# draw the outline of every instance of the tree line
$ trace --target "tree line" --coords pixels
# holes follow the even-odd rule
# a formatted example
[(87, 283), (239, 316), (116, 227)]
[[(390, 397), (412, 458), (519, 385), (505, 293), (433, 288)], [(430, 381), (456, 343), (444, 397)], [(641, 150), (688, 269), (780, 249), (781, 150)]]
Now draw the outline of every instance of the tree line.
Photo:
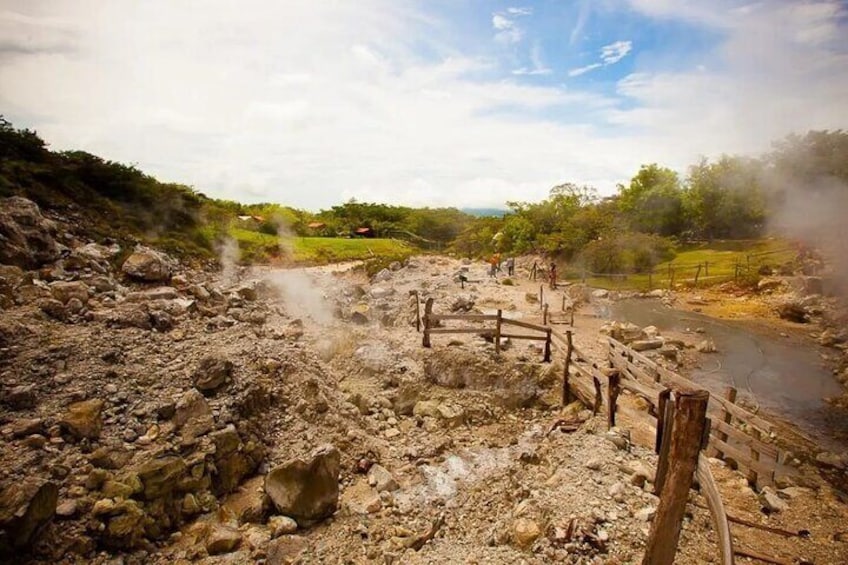
[(791, 135), (773, 144), (773, 150), (756, 158), (726, 155), (714, 160), (702, 159), (690, 167), (685, 176), (656, 163), (643, 165), (627, 184), (620, 184), (615, 195), (602, 198), (594, 188), (566, 182), (551, 189), (548, 197), (540, 202), (508, 201), (508, 212), (499, 217), (476, 217), (454, 208), (416, 208), (350, 200), (317, 213), (274, 203), (248, 204), (210, 198), (185, 185), (161, 182), (132, 166), (110, 161), (82, 151), (52, 152), (35, 132), (16, 128), (0, 115), (0, 196), (19, 194), (35, 200), (41, 206), (85, 217), (92, 234), (145, 240), (183, 254), (213, 256), (215, 247), (234, 226), (269, 234), (349, 236), (366, 227), (373, 236), (407, 238), (425, 248), (428, 243), (464, 256), (484, 256), (491, 253), (520, 254), (533, 252), (581, 264), (587, 269), (599, 273), (642, 272), (671, 257), (677, 245), (695, 240), (754, 238), (767, 234), (771, 220), (785, 209), (792, 193), (848, 187), (848, 133), (841, 130), (810, 131), (805, 135)]

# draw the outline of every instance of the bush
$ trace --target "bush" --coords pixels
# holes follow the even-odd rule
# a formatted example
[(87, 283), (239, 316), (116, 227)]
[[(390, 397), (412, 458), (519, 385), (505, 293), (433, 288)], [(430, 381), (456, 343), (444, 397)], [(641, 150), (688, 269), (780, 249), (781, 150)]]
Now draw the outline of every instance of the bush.
[(586, 245), (581, 253), (581, 259), (584, 266), (591, 272), (607, 274), (622, 273), (639, 273), (650, 272), (657, 264), (670, 259), (674, 256), (674, 246), (672, 240), (652, 234), (647, 234), (635, 232), (624, 233), (593, 241)]

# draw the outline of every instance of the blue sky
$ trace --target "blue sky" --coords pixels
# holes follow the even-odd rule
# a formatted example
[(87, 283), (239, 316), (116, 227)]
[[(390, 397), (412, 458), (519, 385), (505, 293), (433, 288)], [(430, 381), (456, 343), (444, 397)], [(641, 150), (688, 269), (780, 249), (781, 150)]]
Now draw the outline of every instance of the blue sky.
[(84, 149), (113, 160), (132, 163), (163, 180), (186, 183), (211, 196), (250, 202), (273, 201), (316, 210), (350, 198), (410, 205), (499, 206), (508, 200), (539, 200), (557, 183), (592, 184), (607, 195), (646, 163), (657, 162), (683, 172), (700, 157), (732, 153), (757, 154), (790, 132), (848, 127), (848, 9), (845, 2), (781, 0), (604, 0), (497, 2), (477, 0), (221, 1), (0, 0), (0, 112), (20, 127), (34, 128), (56, 149)]

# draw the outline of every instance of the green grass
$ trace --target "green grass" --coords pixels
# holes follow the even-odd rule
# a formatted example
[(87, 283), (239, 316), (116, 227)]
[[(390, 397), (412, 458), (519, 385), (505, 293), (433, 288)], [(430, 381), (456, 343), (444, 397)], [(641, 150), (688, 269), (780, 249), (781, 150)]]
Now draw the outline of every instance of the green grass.
[(238, 228), (230, 228), (229, 233), (238, 242), (243, 262), (291, 262), (297, 264), (321, 264), (357, 260), (371, 260), (382, 259), (388, 261), (401, 260), (414, 253), (416, 249), (408, 243), (392, 239), (359, 238), (293, 237), (279, 237), (255, 231)]
[(719, 241), (689, 246), (679, 249), (673, 260), (657, 265), (650, 276), (646, 274), (635, 274), (586, 278), (588, 284), (594, 287), (610, 289), (629, 289), (646, 290), (650, 288), (668, 288), (673, 275), (674, 286), (694, 286), (697, 273), (699, 287), (722, 283), (736, 278), (738, 264), (740, 279), (752, 279), (762, 265), (777, 266), (793, 260), (797, 253), (787, 241), (775, 239), (762, 240), (730, 241)]

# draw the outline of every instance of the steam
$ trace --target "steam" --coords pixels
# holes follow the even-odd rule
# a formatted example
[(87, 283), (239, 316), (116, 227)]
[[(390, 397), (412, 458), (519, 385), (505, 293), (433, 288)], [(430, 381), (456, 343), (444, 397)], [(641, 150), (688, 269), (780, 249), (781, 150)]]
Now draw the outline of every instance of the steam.
[(296, 237), (289, 224), (284, 218), (279, 215), (275, 215), (272, 220), (276, 227), (279, 241), (279, 246), (281, 253), (281, 259), (285, 262), (293, 261), (295, 255), (294, 252), (294, 237)]
[(222, 268), (222, 285), (229, 286), (238, 282), (238, 262), (240, 258), (240, 251), (238, 243), (234, 238), (227, 237), (219, 244), (217, 249), (219, 261)]
[(808, 247), (820, 251), (827, 261), (829, 274), (836, 277), (839, 286), (844, 289), (848, 280), (848, 239), (844, 234), (845, 215), (848, 210), (848, 185), (836, 177), (824, 176), (809, 179), (788, 175), (779, 177), (775, 175), (767, 179), (767, 184), (772, 190), (772, 194), (777, 202), (775, 208), (772, 212), (769, 226), (773, 231), (787, 235)]
[(304, 272), (297, 270), (282, 270), (273, 272), (268, 275), (268, 280), (279, 293), (290, 313), (297, 317), (308, 317), (319, 324), (326, 325), (331, 324), (334, 318), (332, 308), (326, 296), (322, 291), (314, 277)]

